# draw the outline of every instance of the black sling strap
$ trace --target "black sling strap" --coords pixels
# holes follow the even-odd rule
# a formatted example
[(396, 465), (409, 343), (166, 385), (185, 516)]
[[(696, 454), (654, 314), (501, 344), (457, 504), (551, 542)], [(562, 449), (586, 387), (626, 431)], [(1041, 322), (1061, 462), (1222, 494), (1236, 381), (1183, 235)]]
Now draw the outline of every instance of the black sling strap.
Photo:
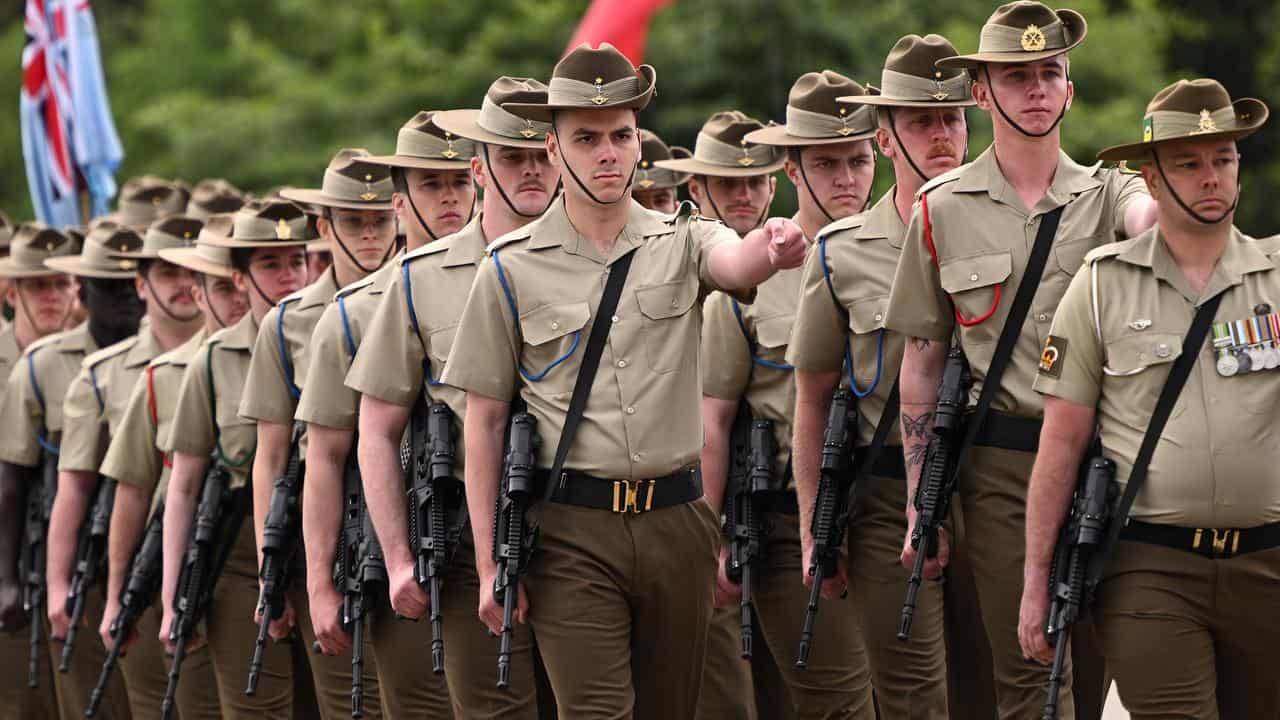
[(858, 463), (855, 477), (858, 481), (854, 492), (859, 495), (870, 494), (873, 490), (870, 484), (860, 481), (872, 474), (872, 468), (884, 448), (888, 436), (893, 426), (897, 422), (899, 411), (899, 382), (896, 378), (887, 398), (882, 414), (873, 434), (871, 442)]
[(1198, 308), (1182, 345), (1181, 354), (1175, 361), (1155, 405), (1148, 427), (1135, 459), (1124, 493), (1115, 508), (1100, 559), (1090, 567), (1090, 582), (1099, 581), (1124, 526), (1128, 524), (1130, 510), (1147, 477), (1150, 464), (1164, 428), (1172, 413), (1173, 408), (1197, 360), (1224, 293), (1219, 293)]
[(544, 493), (544, 498), (549, 500), (556, 486), (589, 397), (617, 305), (633, 259), (640, 250), (634, 250), (616, 261), (611, 268), (595, 316), (574, 387), (566, 417)]
[(968, 455), (984, 423), (1011, 358), (1032, 302), (1042, 279), (1045, 266), (1065, 206), (1060, 206), (1043, 215), (1026, 268), (1017, 290), (1009, 313), (1000, 335), (974, 411), (970, 417), (956, 467), (957, 474), (964, 465)]

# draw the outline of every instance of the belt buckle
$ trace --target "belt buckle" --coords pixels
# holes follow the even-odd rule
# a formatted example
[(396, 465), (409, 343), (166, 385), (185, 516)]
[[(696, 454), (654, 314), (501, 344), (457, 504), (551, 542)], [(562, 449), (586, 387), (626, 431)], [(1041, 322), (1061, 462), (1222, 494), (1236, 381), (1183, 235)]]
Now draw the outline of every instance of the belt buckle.
[[(613, 512), (638, 514), (651, 509), (653, 498), (653, 480), (645, 480), (614, 480), (613, 495)], [(646, 482), (648, 490), (642, 508), (639, 495), (641, 488)]]
[(1216, 558), (1229, 558), (1237, 552), (1240, 540), (1240, 529), (1197, 528), (1194, 535), (1193, 544), (1193, 549), (1199, 550), (1203, 542), (1205, 533), (1211, 533), (1212, 537), (1211, 544), (1212, 556)]

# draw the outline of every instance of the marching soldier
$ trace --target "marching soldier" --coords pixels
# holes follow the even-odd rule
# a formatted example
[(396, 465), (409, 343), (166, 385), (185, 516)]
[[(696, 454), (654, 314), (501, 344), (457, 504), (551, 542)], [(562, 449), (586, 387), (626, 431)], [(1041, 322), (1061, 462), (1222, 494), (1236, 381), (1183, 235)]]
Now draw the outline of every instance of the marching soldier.
[[(403, 433), (422, 392), (431, 401), (445, 403), (453, 415), (455, 449), (453, 474), (463, 478), (462, 422), (467, 410), (464, 392), (439, 383), (464, 304), (487, 244), (541, 215), (556, 195), (559, 175), (548, 159), (544, 140), (549, 124), (523, 121), (500, 107), (505, 101), (545, 102), (547, 87), (536, 80), (500, 77), (491, 84), (478, 110), (454, 110), (437, 113), (433, 121), (455, 138), (455, 151), (474, 143), (471, 175), (484, 191), (481, 211), (460, 231), (401, 257), (365, 334), (377, 341), (377, 351), (358, 354), (347, 376), (347, 385), (360, 395), (360, 463), (370, 512), (381, 540), (388, 571), (391, 608), (404, 617), (417, 619), (435, 609), (443, 616), (444, 675), (456, 717), (537, 718), (532, 637), (526, 628), (515, 636), (511, 688), (501, 690), (494, 688), (495, 644), (476, 624), (475, 611), (480, 595), (471, 529), (462, 527), (453, 559), (443, 578), (439, 608), (430, 608), (428, 595), (415, 576), (416, 557), (409, 544), (404, 485), (397, 457)], [(420, 680), (425, 669), (420, 663), (404, 669), (415, 674), (417, 681), (391, 681), (406, 704), (430, 688)], [(395, 628), (422, 650), (431, 646), (430, 625), (421, 621), (414, 629)]]
[[(40, 492), (39, 484), (29, 482), (8, 462), (0, 464), (0, 527), (9, 528), (0, 544), (0, 650), (4, 665), (0, 675), (0, 717), (6, 720), (53, 719), (57, 717), (57, 702), (54, 693), (54, 680), (48, 646), (42, 643), (37, 649), (39, 666), (38, 687), (28, 688), (27, 660), (31, 656), (29, 622), (45, 623), (45, 617), (27, 618), (23, 610), (22, 581), (18, 574), (20, 545), (24, 528), (24, 500), (28, 492)], [(0, 376), (8, 378), (26, 350), (39, 340), (60, 331), (73, 303), (75, 291), (72, 278), (48, 268), (42, 262), (51, 256), (79, 253), (80, 244), (64, 234), (36, 223), (25, 223), (17, 227), (11, 242), (11, 253), (0, 261), (0, 277), (6, 282), (5, 301), (14, 311), (13, 322), (0, 332)], [(0, 388), (0, 399), (7, 392)]]
[[(158, 602), (163, 612), (159, 635), (167, 646), (180, 572), (208, 463), (218, 461), (229, 474), (232, 491), (249, 484), (257, 433), (254, 424), (237, 413), (260, 323), (280, 299), (302, 288), (305, 278), (305, 247), (309, 239), (306, 214), (290, 202), (260, 201), (249, 203), (235, 215), (230, 238), (202, 237), (209, 245), (229, 249), (234, 287), (249, 295), (249, 312), (233, 325), (209, 335), (186, 366), (168, 431), (159, 437), (159, 449), (171, 456), (172, 464), (163, 517), (164, 561), (163, 581)], [(218, 696), (224, 718), (290, 718), (294, 700), (290, 641), (267, 643), (261, 679), (253, 697), (244, 695), (244, 680), (252, 655), (256, 627), (254, 616), (259, 583), (254, 532), (246, 518), (228, 557), (205, 617), (204, 637), (217, 680)]]
[[(192, 336), (176, 348), (152, 359), (134, 382), (100, 468), (101, 475), (117, 483), (108, 539), (107, 600), (99, 632), (108, 651), (114, 646), (110, 626), (121, 610), (120, 597), (149, 517), (164, 496), (172, 463), (170, 455), (158, 451), (158, 439), (172, 424), (182, 373), (208, 335), (238, 322), (248, 310), (248, 296), (236, 289), (231, 277), (230, 250), (207, 245), (207, 237), (226, 237), (231, 231), (231, 214), (209, 216), (190, 247), (186, 242), (163, 243), (156, 254), (163, 261), (193, 273), (192, 300), (200, 313), (201, 324)], [(221, 718), (216, 680), (208, 651), (190, 654), (182, 667), (184, 682), (179, 685), (176, 700), (179, 713), (184, 720)], [(130, 663), (137, 645), (159, 644), (161, 606), (150, 607), (137, 622), (135, 633), (123, 640), (130, 649), (122, 666), (136, 712), (154, 712), (161, 705), (168, 665), (161, 657), (154, 660), (160, 667), (159, 684), (152, 687), (148, 705), (140, 707)], [(149, 233), (145, 241), (163, 240)]]
[[(273, 483), (285, 470), (297, 403), (310, 359), (308, 343), (317, 320), (340, 288), (350, 285), (382, 267), (395, 251), (396, 222), (390, 203), (393, 186), (387, 167), (366, 162), (369, 153), (362, 149), (343, 149), (334, 156), (326, 169), (321, 189), (282, 189), (281, 197), (318, 207), (322, 213), (317, 223), (321, 238), (334, 246), (334, 263), (322, 276), (299, 293), (287, 297), (263, 319), (241, 403), (240, 416), (257, 422), (258, 437), (253, 472), (255, 532), (261, 537)], [(326, 718), (346, 717), (351, 711), (351, 660), (349, 652), (341, 656), (315, 652), (309, 657), (322, 715)], [(316, 638), (307, 604), (306, 582), (300, 577), (290, 597), (292, 608), (273, 625), (272, 636), (278, 638), (298, 619), (306, 646), (312, 646)], [(366, 689), (372, 697), (377, 697), (376, 663), (371, 657), (363, 672)], [(381, 711), (376, 702), (368, 707), (374, 716)]]
[[(344, 470), (354, 460), (359, 394), (345, 387), (344, 381), (374, 312), (401, 263), (392, 261), (367, 277), (342, 289), (318, 319), (310, 344), (311, 359), (295, 419), (307, 423), (306, 482), (303, 493), (303, 524), (311, 618), (321, 649), (334, 655), (351, 650), (352, 636), (339, 620), (343, 599), (329, 576), (341, 538)], [(452, 235), (470, 222), (475, 206), (475, 192), (469, 165), (475, 154), (473, 144), (437, 127), (433, 112), (419, 112), (399, 132), (395, 156), (370, 157), (366, 161), (388, 167), (397, 192), (391, 197), (411, 253), (436, 239)], [(428, 624), (399, 623), (382, 601), (369, 612), (373, 654), (378, 661), (383, 710), (388, 717), (452, 718), (448, 688), (443, 677), (425, 672), (418, 659), (431, 642)], [(380, 356), (388, 350), (380, 341), (372, 351)]]
[[(1079, 166), (1060, 150), (1060, 126), (1073, 96), (1066, 54), (1084, 41), (1087, 26), (1082, 15), (1072, 10), (1054, 11), (1040, 3), (1022, 0), (998, 8), (983, 29), (978, 53), (939, 59), (937, 70), (966, 69), (975, 77), (973, 92), (977, 105), (992, 116), (995, 143), (974, 161), (925, 183), (909, 224), (888, 307), (886, 328), (907, 336), (900, 379), (903, 443), (910, 498), (921, 473), (945, 359), (952, 336), (966, 355), (979, 396), (974, 412), (986, 418), (968, 431), (974, 441), (960, 459), (959, 498), (984, 624), (992, 650), (998, 708), (1001, 718), (1024, 718), (1039, 713), (1047, 671), (1021, 654), (1013, 621), (1021, 591), (1025, 492), (1039, 436), (1042, 403), (1029, 384), (1059, 299), (1089, 250), (1114, 238), (1136, 235), (1153, 222), (1151, 202), (1137, 178), (1111, 169)], [(1095, 661), (1080, 686), (1090, 705), (1080, 708), (1082, 718), (1100, 715), (1105, 685)], [(947, 561), (948, 542), (943, 532), (939, 553), (925, 565), (925, 579), (937, 578)], [(908, 504), (908, 530), (903, 549), (903, 564), (912, 568), (916, 554), (909, 541), (916, 511)], [(1008, 330), (1007, 351), (995, 349), (1015, 309), (1022, 315)], [(1007, 363), (1008, 373), (989, 383), (990, 370)], [(1014, 300), (1028, 273), (1026, 292), (1017, 309)], [(1075, 716), (1070, 702), (1063, 706), (1063, 717)]]
[[(635, 115), (650, 102), (656, 77), (651, 66), (635, 67), (614, 47), (577, 47), (555, 66), (546, 102), (504, 104), (504, 109), (530, 122), (552, 123), (545, 145), (553, 164), (567, 176), (564, 193), (542, 217), (492, 243), (477, 273), (441, 381), (466, 391), (467, 494), (480, 582), (480, 617), (492, 632), (501, 632), (504, 613), (494, 585), (497, 568), (491, 545), (503, 442), (512, 400), (519, 393), (543, 438), (536, 457), (547, 498), (528, 514), (540, 532), (537, 551), (518, 587), (517, 622), (531, 622), (561, 714), (577, 717), (692, 717), (698, 701), (719, 538), (717, 517), (703, 496), (696, 460), (700, 444), (697, 337), (704, 294), (724, 288), (750, 300), (752, 289), (780, 268), (796, 267), (804, 254), (803, 238), (792, 222), (778, 218), (741, 239), (715, 223), (651, 213), (629, 199), (641, 150)], [(617, 299), (616, 311), (591, 309), (610, 298)]]
[[(916, 192), (924, 182), (963, 163), (968, 139), (964, 108), (973, 105), (967, 73), (935, 70), (934, 61), (956, 53), (950, 42), (938, 35), (907, 35), (897, 42), (886, 60), (878, 93), (855, 92), (845, 97), (844, 127), (857, 127), (859, 139), (873, 137), (882, 154), (893, 162), (896, 184), (865, 213), (837, 220), (817, 233), (817, 249), (809, 253), (787, 358), (795, 367), (795, 469), (803, 519), (800, 528), (807, 574), (813, 542), (807, 513), (815, 502), (822, 438), (833, 392), (839, 384), (856, 397), (858, 416), (853, 472), (869, 471), (856, 477), (849, 525), (847, 566), (838, 562), (837, 574), (824, 582), (824, 595), (836, 599), (847, 587), (853, 606), (831, 610), (853, 615), (842, 623), (853, 628), (866, 649), (870, 683), (882, 714), (891, 718), (948, 718), (941, 586), (925, 587), (917, 611), (913, 643), (903, 644), (895, 636), (894, 618), (902, 602), (900, 554), (908, 502), (894, 389), (906, 339), (885, 329), (886, 305)], [(818, 168), (799, 178), (811, 186), (815, 174), (820, 188), (830, 187), (830, 171), (822, 172), (820, 146), (798, 158)], [(871, 176), (869, 170), (861, 177), (851, 172), (847, 181), (855, 197), (867, 198)], [(802, 210), (807, 205), (820, 223), (823, 206), (813, 190), (800, 194)], [(829, 642), (821, 631), (815, 649), (821, 651)], [(878, 430), (882, 431), (880, 448), (874, 443)]]
[(691, 152), (680, 146), (670, 147), (656, 134), (648, 130), (640, 129), (641, 157), (632, 192), (632, 198), (648, 209), (670, 214), (675, 212), (678, 199), (678, 188), (689, 182), (691, 175), (687, 173), (679, 173), (657, 167), (656, 163), (660, 161), (691, 157)]
[(1114, 522), (1119, 536), (1098, 588), (1095, 618), (1103, 651), (1123, 702), (1133, 718), (1259, 718), (1280, 716), (1280, 692), (1274, 668), (1280, 653), (1280, 625), (1271, 611), (1280, 599), (1280, 507), (1276, 471), (1280, 463), (1274, 431), (1280, 388), (1272, 370), (1280, 364), (1280, 237), (1254, 241), (1232, 226), (1240, 189), (1238, 141), (1265, 125), (1269, 109), (1257, 99), (1232, 99), (1217, 80), (1181, 80), (1160, 91), (1146, 108), (1142, 141), (1103, 150), (1101, 160), (1142, 162), (1142, 178), (1156, 203), (1158, 226), (1135, 238), (1094, 250), (1069, 285), (1047, 338), (1033, 387), (1046, 395), (1044, 429), (1028, 498), (1026, 569), (1019, 634), (1025, 653), (1043, 663), (1054, 656), (1045, 639), (1050, 555), (1075, 484), (1076, 471), (1097, 426), (1105, 456), (1113, 460), (1127, 491)]

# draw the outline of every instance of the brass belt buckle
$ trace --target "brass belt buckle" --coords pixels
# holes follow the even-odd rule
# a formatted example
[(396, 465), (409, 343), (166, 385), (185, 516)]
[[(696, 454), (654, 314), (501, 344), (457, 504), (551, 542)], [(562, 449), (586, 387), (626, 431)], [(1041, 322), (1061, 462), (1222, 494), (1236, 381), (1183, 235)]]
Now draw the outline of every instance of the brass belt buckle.
[(1212, 533), (1212, 548), (1214, 557), (1231, 557), (1237, 552), (1240, 540), (1240, 531), (1236, 529), (1198, 528), (1195, 532), (1193, 543), (1193, 549), (1200, 549), (1205, 532)]
[[(613, 513), (630, 513), (637, 514), (651, 509), (653, 497), (653, 480), (615, 480), (613, 490)], [(642, 508), (639, 496), (641, 488), (644, 483), (648, 484), (644, 505)]]

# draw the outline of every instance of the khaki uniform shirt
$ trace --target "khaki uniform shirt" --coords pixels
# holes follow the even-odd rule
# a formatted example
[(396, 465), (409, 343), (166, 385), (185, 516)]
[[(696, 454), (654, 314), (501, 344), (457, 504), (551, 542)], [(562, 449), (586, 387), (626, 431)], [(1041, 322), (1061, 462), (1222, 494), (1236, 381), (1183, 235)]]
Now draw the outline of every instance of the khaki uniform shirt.
[(210, 335), (191, 358), (183, 376), (172, 421), (167, 433), (160, 434), (159, 448), (166, 453), (178, 452), (205, 457), (216, 451), (231, 474), (231, 490), (248, 484), (256, 442), (256, 423), (240, 416), (238, 410), (249, 371), (251, 355), (260, 330), (251, 313), (247, 313), (237, 324)]
[[(333, 300), (339, 289), (334, 269), (330, 267), (317, 281), (284, 299), (264, 316), (254, 348), (253, 358), (245, 385), (245, 392), (239, 407), (240, 414), (246, 419), (292, 426), (298, 399), (290, 390), (290, 382), (300, 388), (305, 379), (311, 354), (309, 344), (315, 325), (323, 311)], [(281, 351), (281, 316), (283, 312), (283, 344), (292, 368), (292, 375), (287, 371)]]
[[(924, 186), (933, 241), (938, 257), (936, 264), (925, 238), (925, 220), (917, 204), (907, 234), (890, 299), (887, 326), (907, 336), (947, 342), (955, 332), (969, 361), (974, 381), (973, 396), (977, 397), (1025, 268), (1043, 215), (1057, 207), (1066, 205), (1036, 294), (991, 409), (1025, 417), (1041, 417), (1044, 403), (1031, 387), (1040, 354), (1061, 297), (1089, 250), (1124, 237), (1124, 216), (1131, 201), (1147, 193), (1140, 177), (1110, 169), (1080, 166), (1062, 152), (1050, 191), (1029, 212), (1002, 174), (991, 147), (974, 161), (937, 178)], [(956, 312), (970, 322), (991, 314), (986, 320), (969, 327), (956, 322)]]
[(128, 402), (100, 469), (101, 474), (122, 483), (134, 486), (155, 497), (161, 497), (166, 487), (171, 468), (170, 459), (158, 450), (158, 439), (167, 433), (173, 421), (184, 371), (207, 337), (207, 332), (203, 328), (184, 344), (153, 359), (134, 384)]
[[(1199, 304), (1226, 289), (1214, 322), (1242, 321), (1280, 311), (1280, 237), (1256, 241), (1235, 230), (1203, 293), (1194, 293), (1155, 228), (1130, 241), (1107, 246), (1089, 255), (1090, 264), (1072, 280), (1052, 329), (1055, 358), (1047, 349), (1034, 385), (1038, 391), (1097, 409), (1104, 450), (1117, 464), (1117, 476), (1122, 482), (1128, 477), (1156, 403)], [(1136, 497), (1132, 516), (1150, 522), (1192, 527), (1241, 528), (1280, 521), (1280, 431), (1275, 423), (1280, 402), (1280, 370), (1257, 370), (1226, 377), (1218, 372), (1211, 332), (1180, 395), (1156, 449), (1145, 485)], [(1093, 296), (1091, 271), (1097, 273), (1097, 297)]]
[(137, 334), (86, 357), (64, 400), (64, 422), (59, 469), (97, 473), (111, 438), (116, 434), (134, 385), (148, 363), (163, 351), (150, 329), (144, 328)]
[(794, 489), (794, 480), (788, 471), (790, 467), (792, 424), (795, 402), (795, 384), (792, 370), (758, 364), (753, 357), (775, 364), (783, 364), (792, 333), (801, 288), (802, 270), (798, 268), (778, 272), (758, 287), (755, 302), (750, 305), (737, 305), (742, 318), (740, 325), (734, 306), (736, 301), (724, 293), (713, 293), (704, 301), (701, 346), (703, 395), (734, 402), (745, 398), (753, 418), (772, 422), (778, 453), (774, 461), (774, 472), (786, 474), (786, 489)]
[[(360, 394), (345, 387), (345, 378), (366, 331), (367, 326), (397, 264), (389, 263), (374, 273), (340, 290), (333, 301), (323, 311), (315, 326), (310, 343), (311, 360), (308, 364), (302, 393), (295, 415), (296, 420), (344, 430), (356, 431)], [(376, 352), (385, 352), (380, 342)]]
[[(393, 264), (388, 284), (367, 330), (368, 335), (377, 339), (377, 351), (358, 354), (346, 377), (346, 383), (353, 391), (406, 407), (414, 405), (424, 382), (437, 382), (444, 370), (486, 244), (479, 213), (458, 232), (405, 255)], [(466, 392), (441, 384), (428, 384), (427, 393), (432, 400), (446, 403), (455, 415), (455, 472), (465, 467), (461, 427), (466, 410)], [(408, 268), (412, 313), (406, 297), (404, 268)]]
[(88, 329), (87, 322), (73, 329), (45, 337), (31, 344), (12, 368), (0, 410), (5, 429), (0, 435), (0, 460), (31, 468), (40, 462), (41, 447), (37, 438), (43, 436), (47, 442), (57, 448), (63, 427), (63, 400), (85, 357), (98, 349)]
[[(22, 352), (18, 346), (14, 324), (8, 322), (0, 332), (0, 380), (7, 379)], [(3, 393), (3, 386), (0, 386), (0, 393)]]
[[(872, 208), (861, 214), (840, 220), (820, 231), (819, 242), (808, 253), (804, 267), (803, 288), (795, 318), (795, 328), (787, 360), (798, 369), (815, 372), (841, 371), (841, 384), (849, 385), (849, 371), (845, 366), (846, 350), (851, 354), (853, 379), (859, 392), (871, 392), (856, 401), (859, 415), (856, 443), (860, 447), (869, 446), (901, 367), (905, 337), (885, 327), (893, 275), (901, 254), (906, 229), (894, 203), (895, 188), (891, 188)], [(884, 442), (888, 446), (902, 445), (899, 424), (894, 422)], [(822, 264), (822, 242), (832, 287), (828, 287)]]
[[(609, 257), (603, 257), (571, 225), (561, 198), (540, 218), (493, 243), (490, 256), (480, 264), (442, 379), (444, 383), (502, 401), (511, 400), (518, 389), (539, 426), (541, 465), (551, 465), (595, 311), (611, 264), (631, 251), (637, 253), (627, 277), (577, 435), (566, 461), (566, 467), (607, 479), (644, 479), (664, 476), (696, 463), (702, 443), (698, 350), (702, 316), (701, 303), (706, 294), (717, 289), (707, 259), (720, 242), (739, 242), (734, 232), (714, 221), (692, 220), (688, 232), (677, 233), (676, 217), (650, 211), (631, 201), (628, 220)], [(499, 259), (516, 309), (514, 315), (496, 268)], [(524, 381), (518, 367), (538, 379)]]

